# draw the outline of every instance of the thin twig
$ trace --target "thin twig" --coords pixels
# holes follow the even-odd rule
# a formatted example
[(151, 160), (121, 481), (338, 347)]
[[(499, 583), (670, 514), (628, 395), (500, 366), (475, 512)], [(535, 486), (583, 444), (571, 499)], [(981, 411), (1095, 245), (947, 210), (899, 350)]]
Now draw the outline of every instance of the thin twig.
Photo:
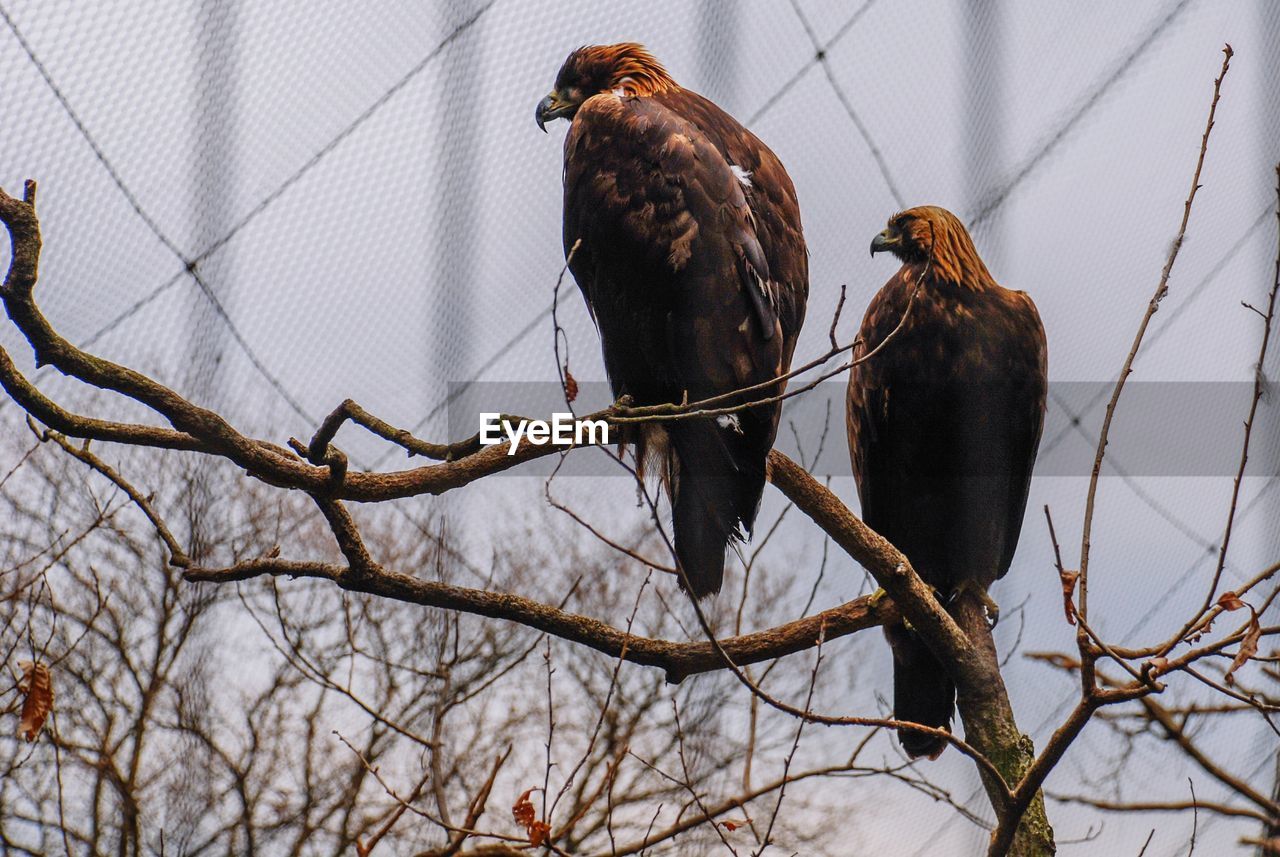
[[(1225, 529), (1221, 540), (1213, 579), (1197, 617), (1206, 613), (1214, 602), (1225, 567), (1238, 507), (1240, 492), (1247, 464), (1252, 432), (1258, 407), (1266, 388), (1265, 366), (1271, 331), (1276, 309), (1277, 295), (1280, 290), (1280, 243), (1278, 243), (1273, 283), (1269, 294), (1267, 312), (1263, 314), (1254, 309), (1263, 319), (1263, 331), (1255, 370), (1251, 402), (1245, 423), (1240, 458), (1235, 476)], [(1276, 164), (1277, 222), (1280, 226), (1280, 164)]]
[[(567, 334), (558, 321), (559, 296), (561, 287), (565, 274), (569, 269), (575, 256), (581, 247), (583, 239), (577, 238), (567, 254), (565, 262), (555, 282), (551, 315), (553, 330), (553, 351), (563, 397), (570, 413), (574, 413), (569, 382), (571, 375), (569, 371), (569, 343)], [(564, 341), (565, 355), (562, 362), (560, 354), (560, 345), (562, 337)]]
[(51, 429), (41, 429), (28, 417), (28, 427), (43, 441), (52, 441), (73, 457), (81, 461), (104, 476), (123, 491), (148, 519), (170, 553), (169, 562), (172, 566), (184, 568), (190, 566), (190, 559), (152, 504), (149, 498), (145, 496), (117, 471), (90, 451), (88, 442), (81, 446), (75, 446), (62, 434)]
[(1228, 71), (1233, 51), (1229, 44), (1224, 47), (1224, 58), (1220, 74), (1215, 80), (1210, 110), (1189, 192), (1184, 205), (1184, 211), (1177, 235), (1172, 244), (1157, 287), (1149, 302), (1108, 403), (1098, 441), (1088, 489), (1082, 531), (1080, 557), (1080, 602), (1079, 613), (1082, 618), (1088, 618), (1088, 577), (1092, 529), (1099, 478), (1114, 414), (1149, 324), (1168, 290), (1168, 283), (1184, 239), (1194, 200), (1200, 187), (1200, 178), (1220, 96), (1222, 82)]

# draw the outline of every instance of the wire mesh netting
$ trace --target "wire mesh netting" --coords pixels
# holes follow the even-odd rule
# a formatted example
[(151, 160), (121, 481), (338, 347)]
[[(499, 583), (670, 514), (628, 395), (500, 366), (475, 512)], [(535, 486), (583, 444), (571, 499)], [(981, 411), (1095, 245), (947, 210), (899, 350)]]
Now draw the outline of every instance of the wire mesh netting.
[[(1197, 0), (1121, 5), (1098, 1), (1066, 5), (815, 0), (623, 4), (563, 2), (174, 3), (7, 0), (0, 4), (0, 183), (12, 192), (27, 176), (40, 180), (45, 243), (39, 298), (53, 324), (76, 344), (149, 373), (263, 438), (305, 437), (344, 397), (432, 441), (449, 433), (449, 401), (479, 382), (554, 382), (551, 293), (563, 263), (560, 232), (561, 127), (544, 138), (530, 116), (567, 52), (582, 43), (644, 41), (678, 79), (746, 122), (785, 162), (799, 193), (811, 258), (811, 308), (796, 360), (822, 353), (841, 284), (849, 284), (849, 328), (890, 271), (864, 248), (892, 212), (914, 204), (937, 203), (961, 214), (998, 281), (1032, 293), (1048, 330), (1054, 384), (1113, 380), (1164, 262), (1182, 207), (1224, 41), (1236, 50), (1187, 244), (1137, 367), (1141, 381), (1251, 382), (1259, 327), (1240, 301), (1257, 302), (1269, 285), (1276, 244), (1272, 166), (1280, 155), (1280, 4)], [(1231, 478), (1134, 475), (1113, 455), (1096, 529), (1098, 622), (1110, 637), (1129, 644), (1163, 630), (1201, 596), (1224, 520)], [(1038, 477), (1015, 569), (996, 592), (1004, 604), (1025, 603), (1024, 650), (1070, 645), (1039, 508), (1052, 503), (1060, 532), (1079, 531), (1084, 474)], [(1280, 548), (1280, 478), (1246, 480), (1229, 580), (1242, 581)], [(1066, 713), (1073, 688), (1047, 681), (1044, 667), (1014, 657), (1007, 678), (1023, 726), (1041, 743)], [(982, 834), (943, 806), (906, 832), (872, 816), (858, 833), (869, 845), (929, 855), (940, 841), (972, 849)], [(1062, 450), (1091, 455), (1105, 398), (1055, 395), (1041, 459)], [(1233, 732), (1205, 738), (1236, 768), (1268, 786), (1275, 763), (1275, 733), (1243, 717)], [(539, 505), (541, 480), (504, 479), (454, 503), (454, 526), (476, 539), (501, 539), (480, 506), (496, 497)], [(1065, 790), (1107, 787), (1115, 740), (1100, 730), (1087, 734), (1058, 774)], [(603, 379), (594, 328), (568, 284), (560, 311), (579, 380)], [(129, 408), (38, 369), (8, 325), (0, 341), (55, 399), (112, 413)], [(1134, 853), (1156, 818), (1111, 818), (1090, 853)], [(1181, 794), (1186, 771), (1151, 743), (1129, 761), (1170, 794)], [(639, 521), (630, 486), (618, 479), (582, 479), (571, 490)], [(397, 451), (354, 432), (342, 444), (358, 467), (398, 467)], [(1274, 476), (1280, 449), (1274, 397), (1261, 414), (1254, 458)], [(889, 668), (874, 639), (857, 643), (871, 671), (847, 704), (868, 707)], [(786, 532), (799, 572), (817, 555), (809, 528), (791, 521)], [(1225, 853), (1239, 832), (1201, 818), (1206, 853)], [(1093, 816), (1055, 807), (1060, 836), (1084, 836)], [(822, 590), (830, 602), (856, 594), (864, 579), (852, 571)], [(957, 797), (981, 800), (975, 781), (956, 770)], [(852, 480), (838, 475), (833, 485), (852, 502)], [(6, 401), (0, 419), (18, 427), (17, 409)], [(522, 411), (522, 401), (499, 401), (491, 410)]]

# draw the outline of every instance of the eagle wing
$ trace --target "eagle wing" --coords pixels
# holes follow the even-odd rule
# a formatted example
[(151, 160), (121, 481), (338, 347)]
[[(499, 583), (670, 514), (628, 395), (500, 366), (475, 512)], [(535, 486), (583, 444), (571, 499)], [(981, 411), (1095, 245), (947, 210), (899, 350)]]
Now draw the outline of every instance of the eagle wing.
[(753, 134), (709, 100), (687, 90), (679, 90), (658, 96), (673, 110), (700, 128), (744, 186), (744, 195), (752, 213), (752, 223), (773, 275), (783, 333), (794, 342), (802, 325), (808, 293), (808, 255), (803, 236), (799, 205), (793, 184), (777, 156)]
[[(606, 93), (589, 98), (577, 112), (565, 144), (564, 244), (571, 268), (599, 329), (608, 373), (616, 395), (628, 394), (641, 404), (700, 400), (768, 381), (787, 371), (803, 317), (807, 288), (807, 262), (794, 190), (774, 154), (710, 101), (679, 89), (643, 98)], [(671, 452), (664, 464), (672, 492), (677, 553), (698, 594), (718, 590), (727, 540), (751, 528), (763, 487), (765, 459), (774, 439), (780, 409), (776, 404), (743, 411), (717, 421), (692, 420), (666, 424)], [(634, 437), (642, 460), (648, 434)]]
[[(926, 283), (917, 287), (900, 271), (873, 299), (864, 319), (855, 356), (864, 359), (851, 370), (847, 399), (847, 423), (851, 458), (865, 522), (901, 549), (925, 582), (937, 588), (945, 603), (960, 587), (975, 584), (983, 590), (1007, 572), (1016, 549), (1044, 418), (1047, 382), (1047, 340), (1030, 297), (995, 286), (981, 292)], [(898, 719), (948, 729), (953, 714), (955, 690), (949, 675), (922, 639), (904, 625), (886, 626), (894, 657), (894, 713)], [(903, 731), (899, 737), (910, 756), (936, 756), (946, 745), (934, 737)]]
[[(925, 285), (918, 289), (899, 271), (873, 299), (864, 318), (847, 395), (847, 424), (851, 461), (866, 522), (906, 552), (928, 583), (949, 589), (970, 578), (986, 586), (1008, 571), (1018, 540), (1043, 423), (1047, 390), (1047, 347), (1043, 326), (1029, 296), (998, 287), (979, 293)], [(866, 356), (890, 336), (896, 337), (873, 356)]]
[[(675, 334), (689, 334), (698, 340), (698, 348), (687, 349), (679, 377), (692, 398), (704, 390), (719, 392), (767, 380), (789, 359), (803, 318), (807, 287), (807, 261), (793, 187), (773, 153), (715, 105), (695, 93), (679, 90), (645, 98), (600, 94), (582, 104), (566, 140), (564, 245), (567, 255), (580, 239), (571, 267), (597, 324), (622, 300), (635, 305), (635, 295), (619, 293), (616, 269), (620, 260), (648, 276), (644, 314), (658, 308), (674, 311)], [(628, 373), (608, 367), (615, 384)], [(750, 316), (750, 330), (741, 326)]]
[(1011, 461), (1021, 463), (1021, 468), (1010, 480), (1004, 545), (996, 577), (1003, 577), (1011, 566), (1025, 513), (1033, 471), (1042, 434), (1047, 402), (1047, 340), (1041, 319), (1033, 301), (1024, 291), (1008, 294), (1010, 339), (1019, 344), (1022, 353), (1020, 357), (1009, 356), (1010, 364), (1021, 367), (1021, 389), (1015, 405), (1016, 411), (1011, 422), (1014, 427), (1010, 433), (1009, 456)]

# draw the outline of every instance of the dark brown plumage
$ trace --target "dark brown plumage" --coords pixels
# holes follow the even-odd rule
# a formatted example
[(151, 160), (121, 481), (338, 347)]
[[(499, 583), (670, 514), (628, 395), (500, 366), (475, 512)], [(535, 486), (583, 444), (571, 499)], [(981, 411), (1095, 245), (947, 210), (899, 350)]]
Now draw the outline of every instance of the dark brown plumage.
[[(886, 340), (912, 304), (901, 327), (876, 355), (852, 369), (847, 400), (849, 447), (865, 522), (903, 551), (923, 580), (936, 588), (945, 605), (965, 586), (983, 591), (1009, 570), (1019, 535), (1044, 417), (1047, 382), (1047, 343), (1036, 308), (1027, 293), (1002, 288), (990, 276), (961, 221), (945, 209), (925, 205), (894, 216), (871, 244), (872, 254), (886, 249), (902, 260), (902, 267), (874, 297), (863, 320), (855, 356), (864, 356)], [(905, 625), (885, 627), (894, 657), (894, 716), (899, 719), (948, 729), (954, 712), (955, 689), (949, 676), (921, 639)], [(903, 730), (898, 738), (910, 756), (936, 756), (947, 746), (943, 740)]]
[[(555, 88), (537, 107), (538, 124), (561, 117), (573, 120), (565, 143), (563, 240), (566, 254), (581, 241), (569, 264), (598, 328), (613, 391), (642, 405), (699, 400), (774, 379), (787, 372), (803, 318), (807, 293), (807, 257), (794, 187), (780, 162), (762, 142), (709, 100), (679, 86), (640, 44), (583, 47), (569, 55), (557, 77)], [(641, 464), (659, 470), (672, 498), (674, 547), (693, 594), (703, 596), (720, 590), (726, 548), (731, 540), (750, 533), (763, 488), (766, 457), (777, 431), (778, 405), (743, 410), (730, 419), (677, 421), (627, 434)]]

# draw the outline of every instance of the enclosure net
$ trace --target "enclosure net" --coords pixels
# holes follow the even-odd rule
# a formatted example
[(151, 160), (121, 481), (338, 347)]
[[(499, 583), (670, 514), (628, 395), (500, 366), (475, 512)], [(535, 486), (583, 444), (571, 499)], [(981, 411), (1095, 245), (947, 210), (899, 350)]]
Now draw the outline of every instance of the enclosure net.
[[(789, 2), (390, 2), (171, 3), (0, 1), (0, 183), (13, 194), (27, 177), (39, 179), (45, 244), (38, 298), (55, 326), (76, 344), (149, 373), (263, 438), (306, 437), (344, 397), (432, 441), (449, 434), (449, 403), (478, 383), (501, 382), (492, 410), (524, 411), (522, 382), (554, 382), (551, 294), (563, 262), (560, 232), (561, 123), (542, 136), (531, 115), (568, 50), (585, 43), (644, 41), (680, 81), (736, 115), (781, 156), (798, 188), (811, 258), (810, 314), (796, 357), (821, 354), (842, 283), (848, 285), (847, 337), (890, 266), (864, 249), (888, 216), (912, 204), (940, 203), (964, 218), (997, 280), (1034, 296), (1049, 334), (1054, 392), (1019, 559), (996, 595), (1007, 605), (1026, 601), (1024, 649), (1068, 644), (1039, 508), (1052, 503), (1063, 531), (1078, 525), (1086, 471), (1105, 404), (1102, 384), (1115, 378), (1176, 231), (1224, 42), (1237, 50), (1185, 249), (1139, 362), (1135, 381), (1204, 384), (1179, 402), (1207, 401), (1251, 381), (1261, 327), (1240, 301), (1258, 302), (1270, 284), (1276, 241), (1272, 168), (1280, 154), (1280, 4), (1208, 2), (1023, 4), (793, 0)], [(1224, 521), (1230, 469), (1202, 464), (1194, 444), (1164, 453), (1160, 423), (1110, 456), (1095, 539), (1101, 568), (1092, 590), (1105, 632), (1126, 643), (1163, 628), (1201, 596)], [(1280, 546), (1280, 478), (1247, 480), (1228, 580), (1249, 576)], [(1023, 726), (1040, 743), (1065, 713), (1070, 687), (1046, 690), (1044, 668), (1015, 658), (1007, 669)], [(1225, 760), (1267, 784), (1274, 766), (1274, 736), (1264, 725), (1240, 719), (1237, 733), (1211, 738)], [(579, 380), (603, 379), (595, 331), (570, 282), (558, 310)], [(133, 413), (32, 364), (29, 351), (6, 325), (0, 342), (51, 395), (69, 405)], [(1185, 407), (1179, 422), (1236, 451), (1242, 413)], [(1254, 473), (1277, 473), (1280, 427), (1271, 398), (1255, 435)], [(1090, 737), (1061, 775), (1086, 784), (1105, 778), (1106, 736)], [(375, 438), (352, 433), (341, 441), (357, 467), (399, 467), (403, 458)], [(631, 489), (621, 480), (584, 478), (572, 489), (633, 514)], [(940, 808), (936, 824), (905, 835), (926, 854), (938, 825), (962, 843), (978, 835)], [(831, 443), (828, 465), (842, 497), (855, 500), (840, 442)], [(501, 492), (540, 501), (541, 480), (504, 477)], [(452, 498), (456, 528), (491, 523), (466, 501)], [(1112, 823), (1103, 841), (1128, 842), (1148, 818)], [(1140, 761), (1177, 790), (1182, 781), (1155, 755)], [(789, 530), (799, 556), (813, 556), (811, 529)], [(6, 431), (20, 425), (16, 406), (0, 405)], [(792, 415), (819, 413), (798, 400)]]

